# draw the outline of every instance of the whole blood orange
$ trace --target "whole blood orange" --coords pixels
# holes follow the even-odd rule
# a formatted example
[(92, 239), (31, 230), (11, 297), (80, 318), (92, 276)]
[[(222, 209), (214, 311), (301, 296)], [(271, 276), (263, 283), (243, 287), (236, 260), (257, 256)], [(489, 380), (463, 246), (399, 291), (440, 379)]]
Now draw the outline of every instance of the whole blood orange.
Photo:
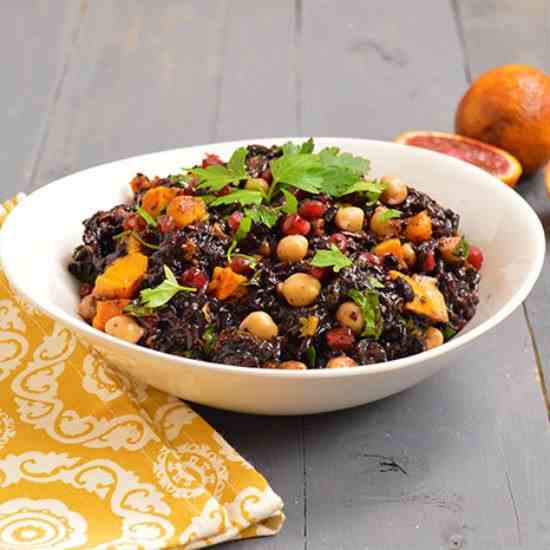
[(491, 70), (481, 75), (472, 85), (460, 101), (455, 118), (455, 129), (457, 133), (483, 141), (500, 147), (513, 154), (521, 163), (526, 173), (532, 173), (550, 159), (550, 78), (541, 71), (528, 65), (506, 65)]
[(479, 141), (459, 135), (440, 132), (422, 131), (411, 131), (400, 134), (395, 141), (399, 143), (428, 149), (455, 157), (475, 165), (494, 175), (510, 186), (514, 187), (522, 173), (522, 167), (515, 157), (503, 150)]

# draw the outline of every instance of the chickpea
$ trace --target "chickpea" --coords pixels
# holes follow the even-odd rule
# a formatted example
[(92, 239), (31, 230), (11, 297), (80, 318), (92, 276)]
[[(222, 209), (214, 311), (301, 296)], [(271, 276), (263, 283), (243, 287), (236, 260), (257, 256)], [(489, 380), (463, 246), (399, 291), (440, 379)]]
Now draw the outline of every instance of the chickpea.
[(301, 260), (306, 256), (308, 249), (308, 242), (307, 238), (301, 235), (288, 235), (280, 240), (276, 250), (278, 258), (282, 261), (291, 262), (297, 262)]
[(286, 279), (280, 288), (281, 292), (289, 304), (293, 306), (300, 307), (309, 305), (315, 301), (319, 294), (321, 289), (321, 284), (318, 279), (308, 274), (302, 273), (295, 273)]
[(364, 211), (361, 208), (353, 206), (348, 206), (344, 207), (340, 207), (337, 211), (335, 217), (335, 222), (336, 226), (343, 230), (353, 232), (360, 232), (363, 226), (365, 217)]
[(336, 318), (341, 325), (350, 329), (356, 334), (360, 333), (364, 325), (363, 315), (360, 307), (355, 302), (347, 301), (340, 305), (336, 313)]
[(398, 177), (384, 176), (381, 181), (388, 186), (381, 197), (381, 201), (386, 204), (392, 206), (402, 204), (408, 196), (408, 189), (406, 184)]
[(89, 294), (82, 299), (78, 307), (78, 313), (83, 319), (87, 321), (91, 321), (94, 317), (96, 313), (96, 301), (95, 297), (91, 294)]
[(432, 349), (441, 345), (444, 343), (444, 337), (441, 331), (434, 327), (429, 327), (426, 331), (424, 335), (424, 342), (426, 350)]
[(345, 355), (340, 355), (342, 356), (335, 357), (329, 360), (326, 365), (326, 368), (345, 368), (354, 367), (358, 365), (354, 360), (349, 357)]
[(285, 361), (280, 364), (278, 368), (288, 370), (305, 370), (308, 368), (307, 367), (303, 362), (292, 360), (288, 361)]
[(278, 335), (278, 327), (269, 314), (263, 311), (256, 311), (249, 314), (241, 323), (239, 327), (241, 331), (247, 332), (260, 339), (265, 340), (269, 340)]
[(416, 264), (416, 253), (411, 243), (405, 243), (402, 245), (403, 257), (405, 262), (409, 268), (413, 268)]
[(440, 252), (442, 257), (447, 263), (455, 264), (460, 262), (465, 258), (461, 258), (456, 252), (461, 240), (461, 236), (455, 236), (451, 237), (445, 237), (440, 239), (438, 244), (438, 248)]
[(265, 194), (269, 190), (269, 185), (265, 179), (261, 178), (249, 178), (246, 183), (244, 188), (248, 190), (252, 190), (259, 191)]
[(398, 227), (394, 219), (385, 220), (383, 215), (388, 209), (382, 206), (378, 206), (375, 210), (370, 220), (370, 229), (376, 234), (381, 237), (390, 237), (396, 235), (398, 232)]
[(131, 343), (136, 343), (140, 340), (144, 333), (144, 329), (131, 317), (126, 315), (118, 315), (107, 321), (105, 325), (105, 332), (108, 334)]

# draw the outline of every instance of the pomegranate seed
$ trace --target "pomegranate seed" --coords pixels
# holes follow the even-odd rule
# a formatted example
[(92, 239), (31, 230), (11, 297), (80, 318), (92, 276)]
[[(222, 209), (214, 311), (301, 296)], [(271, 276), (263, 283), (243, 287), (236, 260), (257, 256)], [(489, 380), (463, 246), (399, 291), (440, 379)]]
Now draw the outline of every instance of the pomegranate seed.
[(227, 224), (229, 228), (232, 232), (234, 232), (239, 228), (241, 221), (244, 217), (243, 213), (239, 211), (236, 211), (231, 214), (227, 220)]
[(327, 209), (327, 205), (317, 200), (306, 200), (299, 206), (299, 215), (308, 220), (311, 220), (322, 217), (325, 213)]
[(208, 275), (203, 271), (195, 267), (191, 267), (184, 271), (180, 278), (180, 283), (185, 286), (189, 286), (199, 289), (201, 289), (208, 285), (209, 280)]
[(308, 221), (297, 214), (293, 214), (285, 217), (282, 224), (282, 232), (286, 235), (307, 235), (311, 229), (311, 225)]
[(93, 285), (88, 283), (81, 283), (79, 290), (80, 297), (83, 298), (88, 295), (93, 291)]
[(347, 248), (347, 239), (343, 234), (339, 233), (335, 233), (330, 236), (330, 242), (336, 245), (342, 252), (346, 250)]
[(353, 345), (355, 340), (354, 336), (352, 332), (349, 328), (342, 327), (332, 329), (327, 332), (325, 337), (328, 345), (331, 349), (336, 350), (345, 350), (351, 348)]
[(484, 260), (483, 254), (479, 248), (475, 246), (470, 246), (469, 253), (467, 260), (478, 272), (481, 268)]
[(229, 194), (231, 191), (232, 190), (230, 186), (224, 186), (217, 194), (217, 195), (222, 196)]
[(328, 268), (324, 267), (313, 267), (309, 269), (309, 274), (317, 279), (321, 281), (326, 278), (328, 272)]
[(250, 260), (242, 256), (235, 255), (231, 259), (230, 266), (232, 270), (236, 273), (243, 275), (250, 275), (253, 270), (250, 264)]
[(142, 217), (135, 213), (131, 213), (123, 220), (123, 229), (126, 231), (139, 231), (143, 230), (146, 226), (146, 222)]
[(429, 273), (430, 272), (434, 269), (436, 264), (435, 259), (435, 257), (433, 251), (429, 251), (426, 256), (423, 263), (422, 267), (422, 271)]
[(374, 254), (369, 252), (365, 252), (365, 253), (360, 254), (359, 259), (367, 264), (372, 265), (378, 266), (382, 264), (382, 259), (378, 256)]
[(217, 154), (206, 154), (205, 157), (202, 162), (202, 168), (207, 168), (208, 166), (215, 165), (223, 165), (224, 163)]
[(164, 234), (168, 233), (175, 230), (177, 226), (175, 220), (170, 216), (166, 215), (162, 215), (157, 220), (159, 231)]
[(271, 184), (273, 180), (273, 178), (272, 173), (270, 168), (266, 168), (261, 174), (260, 177), (265, 180), (268, 184)]

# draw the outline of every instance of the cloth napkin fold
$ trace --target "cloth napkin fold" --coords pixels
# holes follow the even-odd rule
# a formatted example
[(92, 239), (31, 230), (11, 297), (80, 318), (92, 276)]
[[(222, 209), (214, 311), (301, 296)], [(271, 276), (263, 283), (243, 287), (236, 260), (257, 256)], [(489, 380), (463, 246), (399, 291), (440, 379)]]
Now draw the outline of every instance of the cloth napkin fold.
[[(138, 382), (108, 365), (99, 354), (77, 338), (71, 331), (41, 313), (15, 293), (0, 270), (0, 549), (57, 550), (85, 548), (126, 550), (172, 548), (199, 548), (233, 539), (277, 534), (284, 520), (282, 501), (272, 490), (265, 479), (214, 430), (187, 405), (179, 400)], [(19, 196), (0, 207), (0, 225), (23, 196)]]

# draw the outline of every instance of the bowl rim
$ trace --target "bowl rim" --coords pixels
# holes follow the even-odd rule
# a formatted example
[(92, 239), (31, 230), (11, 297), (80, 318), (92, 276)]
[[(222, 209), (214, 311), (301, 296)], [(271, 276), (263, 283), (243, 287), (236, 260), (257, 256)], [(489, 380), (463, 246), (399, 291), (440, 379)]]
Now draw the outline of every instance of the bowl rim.
[(312, 369), (304, 371), (254, 368), (217, 363), (196, 359), (182, 357), (129, 343), (97, 330), (83, 320), (71, 316), (54, 304), (50, 307), (41, 300), (33, 298), (19, 285), (11, 264), (7, 250), (19, 218), (24, 216), (26, 209), (55, 187), (72, 184), (70, 180), (78, 175), (122, 163), (133, 163), (153, 157), (181, 152), (202, 152), (204, 148), (237, 147), (254, 143), (263, 145), (309, 139), (302, 136), (290, 136), (218, 142), (164, 150), (125, 158), (95, 165), (60, 178), (30, 193), (7, 217), (0, 230), (0, 257), (1, 267), (14, 290), (44, 313), (76, 332), (81, 332), (107, 342), (123, 351), (138, 352), (148, 360), (162, 359), (184, 366), (198, 367), (216, 372), (223, 372), (247, 376), (283, 379), (317, 379), (361, 376), (369, 374), (390, 372), (421, 364), (453, 351), (468, 344), (496, 326), (510, 315), (524, 301), (540, 275), (544, 263), (546, 244), (544, 230), (540, 219), (525, 199), (494, 176), (475, 166), (438, 152), (382, 140), (325, 136), (313, 136), (315, 141), (381, 146), (411, 153), (430, 161), (447, 163), (474, 176), (482, 176), (488, 186), (513, 196), (522, 212), (528, 219), (535, 245), (536, 253), (532, 267), (510, 300), (501, 306), (499, 310), (479, 325), (436, 348), (413, 355), (391, 361), (345, 369)]

